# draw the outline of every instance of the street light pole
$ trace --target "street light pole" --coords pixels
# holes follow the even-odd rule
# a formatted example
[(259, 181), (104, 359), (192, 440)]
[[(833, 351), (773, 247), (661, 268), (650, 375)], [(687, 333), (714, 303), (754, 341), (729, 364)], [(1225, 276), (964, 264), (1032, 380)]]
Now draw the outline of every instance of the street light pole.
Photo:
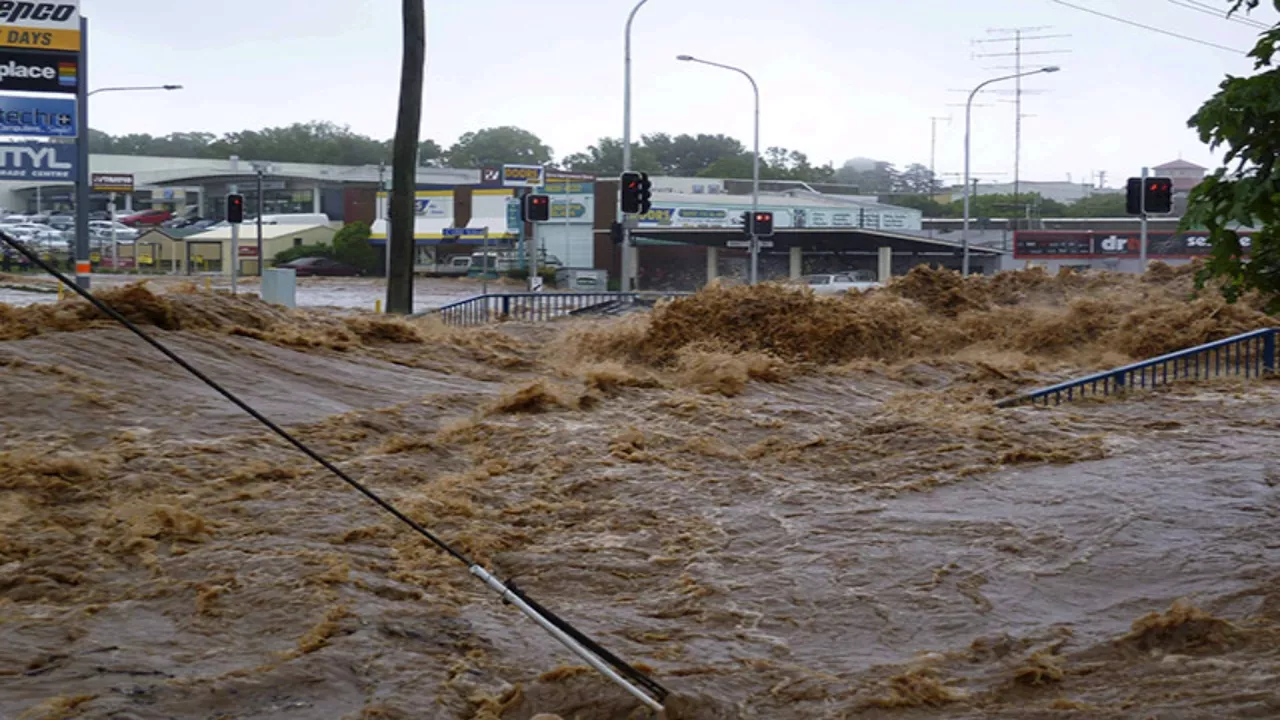
[(1060, 68), (1056, 66), (1050, 66), (1031, 71), (1024, 72), (993, 78), (985, 81), (976, 86), (969, 95), (965, 108), (964, 162), (963, 215), (962, 238), (962, 276), (968, 276), (970, 268), (970, 251), (969, 238), (971, 181), (970, 183), (970, 165), (971, 113), (973, 100), (980, 91), (988, 85), (999, 82), (1016, 79), (1035, 74), (1057, 72)]
[(148, 86), (125, 86), (101, 88), (96, 89), (89, 92), (88, 96), (104, 92), (135, 91), (150, 91), (157, 90), (170, 91), (183, 89), (183, 85), (171, 84), (166, 85)]
[(754, 97), (754, 129), (752, 195), (752, 205), (749, 228), (750, 258), (749, 285), (758, 284), (758, 271), (759, 243), (756, 235), (754, 223), (759, 203), (759, 176), (760, 166), (759, 137), (760, 103), (758, 85), (752, 76), (744, 70), (736, 67), (699, 59), (688, 55), (680, 55), (677, 59), (682, 61), (698, 63), (736, 72), (746, 77), (752, 86)]
[[(625, 27), (624, 58), (624, 110), (622, 171), (631, 170), (631, 31), (635, 15), (648, 0), (639, 0), (630, 13)], [(621, 275), (619, 289), (624, 292), (630, 291), (631, 278), (634, 273), (632, 258), (632, 243), (629, 227), (624, 223), (622, 228)]]

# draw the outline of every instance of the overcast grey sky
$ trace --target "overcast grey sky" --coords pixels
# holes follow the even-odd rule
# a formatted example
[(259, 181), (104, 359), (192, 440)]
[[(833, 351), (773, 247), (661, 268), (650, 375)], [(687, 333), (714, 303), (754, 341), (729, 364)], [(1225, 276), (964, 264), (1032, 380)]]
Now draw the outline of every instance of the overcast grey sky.
[[(751, 95), (745, 79), (726, 71), (675, 61), (683, 53), (742, 67), (756, 75), (762, 94), (762, 146), (779, 145), (804, 151), (817, 163), (866, 156), (898, 163), (929, 162), (930, 116), (951, 116), (954, 122), (938, 126), (938, 172), (962, 171), (963, 107), (968, 88), (1005, 72), (1012, 58), (973, 58), (974, 53), (1012, 51), (1012, 43), (972, 43), (997, 37), (990, 28), (1050, 26), (1032, 34), (1069, 36), (1026, 43), (1026, 50), (1071, 50), (1064, 54), (1028, 56), (1028, 63), (1061, 64), (1063, 72), (1031, 78), (1026, 87), (1047, 91), (1024, 99), (1023, 179), (1087, 181), (1092, 172), (1105, 171), (1113, 188), (1140, 168), (1180, 157), (1205, 165), (1217, 164), (1185, 122), (1227, 73), (1247, 74), (1252, 65), (1244, 56), (1259, 31), (1185, 6), (1226, 8), (1221, 0), (1070, 0), (1077, 5), (1237, 49), (1237, 54), (1125, 25), (1047, 0), (650, 0), (637, 17), (634, 34), (633, 133), (726, 133), (751, 142)], [(186, 91), (152, 95), (109, 93), (93, 98), (91, 125), (108, 132), (226, 131), (325, 119), (380, 138), (393, 135), (400, 57), (398, 0), (241, 0), (158, 2), (151, 0), (83, 0), (82, 11), (90, 20), (90, 87), (177, 82)], [(427, 0), (428, 52), (422, 135), (447, 145), (469, 129), (511, 124), (536, 132), (561, 158), (605, 136), (621, 136), (623, 26), (635, 0)], [(973, 170), (988, 181), (1012, 178), (1014, 110), (1009, 95), (982, 94), (974, 111)], [(1273, 9), (1253, 16), (1272, 22)]]

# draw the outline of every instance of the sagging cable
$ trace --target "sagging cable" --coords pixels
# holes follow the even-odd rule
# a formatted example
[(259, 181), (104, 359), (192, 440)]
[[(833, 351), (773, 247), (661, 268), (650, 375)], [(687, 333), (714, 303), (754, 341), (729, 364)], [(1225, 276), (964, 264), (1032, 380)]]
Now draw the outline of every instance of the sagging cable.
[(470, 573), (532, 620), (586, 663), (655, 711), (662, 712), (668, 691), (647, 675), (614, 655), (547, 609), (539, 605), (512, 584), (504, 584), (481, 566), (305, 444), (141, 329), (123, 315), (69, 278), (20, 242), (0, 230), (0, 240), (127, 329), (288, 443), (427, 540), (434, 546), (467, 566)]

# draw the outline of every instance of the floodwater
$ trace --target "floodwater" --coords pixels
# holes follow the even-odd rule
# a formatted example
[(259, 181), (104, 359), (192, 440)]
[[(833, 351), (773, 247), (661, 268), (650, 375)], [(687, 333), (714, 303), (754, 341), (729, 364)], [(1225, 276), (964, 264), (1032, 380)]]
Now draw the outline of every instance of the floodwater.
[[(334, 308), (373, 312), (376, 304), (385, 301), (385, 281), (380, 278), (302, 278), (297, 281), (296, 302), (299, 307)], [(466, 279), (416, 278), (414, 292), (415, 312), (435, 308), (482, 293), (482, 283)], [(0, 302), (18, 306), (56, 301), (56, 287), (51, 279), (27, 275), (0, 276)], [(138, 281), (138, 276), (114, 275), (94, 275), (91, 279), (93, 290), (119, 287)], [(162, 276), (147, 277), (147, 281), (152, 287), (163, 288), (189, 283), (204, 287), (204, 277)], [(255, 295), (259, 294), (259, 283), (255, 277), (237, 283), (239, 292)], [(209, 290), (230, 292), (231, 286), (228, 278), (210, 277)], [(514, 282), (490, 283), (495, 290), (500, 287), (509, 292), (520, 287)]]
[[(629, 319), (459, 331), (432, 323), (267, 308), (252, 300), (190, 291), (161, 296), (130, 289), (107, 297), (186, 357), (417, 519), (671, 689), (670, 718), (1260, 718), (1280, 716), (1280, 430), (1274, 411), (1280, 384), (1236, 379), (1173, 386), (1159, 392), (1053, 408), (994, 409), (990, 400), (1145, 352), (1270, 324), (1253, 306), (1185, 299), (1186, 276), (1078, 281), (1026, 273), (985, 286), (921, 272), (876, 297), (821, 301), (777, 289), (721, 289)], [(540, 711), (571, 719), (651, 716), (447, 559), (134, 338), (72, 306), (0, 311), (0, 718), (456, 718), (526, 720)], [(1084, 316), (1096, 322), (1058, 346), (1044, 343), (1046, 327), (1064, 333)]]

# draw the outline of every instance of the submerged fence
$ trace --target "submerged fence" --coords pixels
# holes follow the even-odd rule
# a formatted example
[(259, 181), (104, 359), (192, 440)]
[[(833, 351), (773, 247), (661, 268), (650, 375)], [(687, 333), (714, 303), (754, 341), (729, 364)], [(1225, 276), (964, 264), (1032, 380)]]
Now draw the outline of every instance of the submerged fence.
[(440, 307), (430, 313), (439, 316), (446, 324), (458, 326), (473, 326), (499, 321), (543, 322), (576, 314), (606, 310), (627, 305), (650, 304), (660, 299), (683, 296), (690, 293), (589, 292), (569, 293), (526, 292), (480, 295)]
[(1268, 328), (1209, 343), (1044, 388), (998, 402), (997, 407), (1008, 407), (1025, 404), (1055, 404), (1089, 397), (1104, 396), (1138, 388), (1151, 388), (1180, 379), (1205, 379), (1223, 376), (1257, 377), (1276, 371), (1276, 328)]

